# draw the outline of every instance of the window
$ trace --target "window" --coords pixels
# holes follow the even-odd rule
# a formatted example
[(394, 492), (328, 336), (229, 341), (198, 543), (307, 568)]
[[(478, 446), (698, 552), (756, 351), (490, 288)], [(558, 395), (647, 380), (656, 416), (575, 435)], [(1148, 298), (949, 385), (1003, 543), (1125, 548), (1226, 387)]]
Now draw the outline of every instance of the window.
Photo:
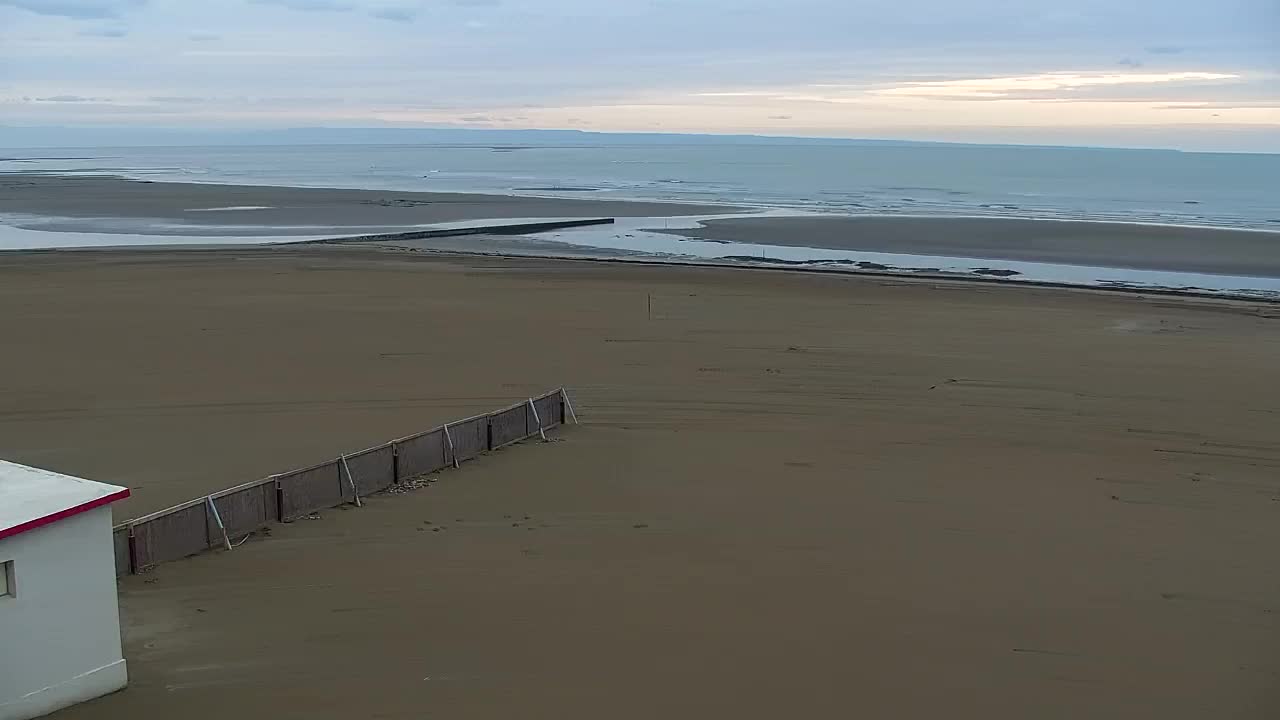
[(0, 598), (8, 596), (14, 596), (16, 592), (15, 584), (13, 574), (13, 567), (14, 565), (12, 561), (0, 563)]

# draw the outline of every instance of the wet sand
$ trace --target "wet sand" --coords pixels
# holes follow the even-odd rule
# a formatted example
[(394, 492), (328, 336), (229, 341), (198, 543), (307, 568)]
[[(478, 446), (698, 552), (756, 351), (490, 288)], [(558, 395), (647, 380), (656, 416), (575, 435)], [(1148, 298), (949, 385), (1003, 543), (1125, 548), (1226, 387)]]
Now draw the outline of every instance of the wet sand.
[(249, 251), (39, 253), (7, 256), (0, 268), (0, 377), (0, 456), (136, 487), (127, 514), (319, 459), (561, 384), (573, 387), (585, 425), (469, 463), (426, 489), (282, 527), (237, 549), (168, 565), (120, 583), (131, 684), (124, 692), (60, 713), (56, 718), (177, 717), (921, 717), (1271, 718), (1280, 713), (1280, 595), (1273, 550), (1280, 545), (1279, 318), (1271, 306), (862, 277), (425, 255), (330, 248), (278, 248)]
[[(182, 228), (165, 228), (164, 235), (313, 235), (359, 228), (364, 232), (392, 232), (404, 226), (481, 219), (583, 217), (633, 217), (701, 215), (733, 212), (737, 209), (718, 206), (598, 200), (582, 200), (453, 193), (411, 192), (151, 182), (108, 177), (0, 174), (0, 213), (14, 213), (61, 218), (59, 222), (40, 221), (38, 228), (55, 231), (140, 233), (139, 220), (189, 225)], [(220, 210), (216, 208), (258, 208), (265, 208)]]
[(774, 245), (1009, 260), (1093, 266), (1280, 278), (1280, 233), (1237, 230), (1091, 222), (986, 218), (904, 217), (831, 217), (727, 219), (709, 221), (704, 229), (663, 231), (695, 239)]
[[(180, 237), (264, 237), (356, 235), (397, 232), (418, 225), (486, 219), (604, 217), (633, 218), (685, 217), (740, 213), (751, 210), (726, 206), (465, 194), (150, 182), (117, 178), (27, 174), (0, 174), (0, 212), (31, 216), (11, 223), (24, 228), (77, 233), (150, 234)], [(708, 221), (703, 229), (661, 231), (656, 221), (651, 231), (710, 241), (1107, 267), (1280, 278), (1280, 233), (1111, 223), (990, 218), (822, 216), (735, 218)]]

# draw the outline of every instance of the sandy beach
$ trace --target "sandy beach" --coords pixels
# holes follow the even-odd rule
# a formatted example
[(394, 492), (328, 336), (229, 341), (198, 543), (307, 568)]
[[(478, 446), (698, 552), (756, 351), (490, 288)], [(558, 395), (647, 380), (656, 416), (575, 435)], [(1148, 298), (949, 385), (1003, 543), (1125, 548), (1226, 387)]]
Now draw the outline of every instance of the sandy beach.
[(525, 218), (682, 216), (737, 212), (736, 208), (721, 206), (470, 194), (152, 182), (111, 177), (0, 174), (0, 212), (59, 218), (59, 222), (39, 222), (38, 227), (51, 231), (136, 233), (152, 232), (138, 221), (165, 223), (164, 235), (289, 235), (344, 234), (357, 227), (360, 232), (393, 232), (406, 226), (478, 219)]
[[(735, 243), (895, 254), (915, 258), (907, 267), (930, 268), (930, 256), (1269, 278), (1280, 278), (1280, 233), (1253, 231), (1113, 223), (964, 217), (848, 216), (713, 218), (753, 210), (728, 206), (489, 195), (151, 182), (110, 177), (0, 174), (0, 213), (11, 214), (5, 221), (16, 227), (51, 232), (24, 232), (16, 247), (40, 246), (42, 237), (55, 246), (61, 236), (70, 244), (114, 244), (112, 236), (133, 236), (121, 242), (196, 242), (204, 236), (222, 243), (265, 238), (316, 237), (392, 233), (427, 224), (523, 218), (615, 217), (625, 221), (649, 219), (639, 237), (630, 229), (618, 229), (619, 239), (638, 237), (623, 252), (592, 244), (591, 237), (578, 233), (510, 239), (479, 237), (420, 243), (420, 249), (525, 255), (654, 256), (680, 252), (681, 243), (663, 242), (664, 237), (724, 243), (722, 256), (735, 257)], [(664, 218), (712, 217), (697, 229), (666, 229)], [(1203, 284), (1203, 278), (1172, 279), (1173, 286)]]
[(0, 0), (0, 720), (1280, 720), (1280, 0), (1016, 2), (1012, 0), (620, 0)]
[(710, 220), (703, 229), (671, 231), (682, 236), (704, 240), (866, 251), (1029, 261), (1033, 262), (1264, 277), (1280, 277), (1280, 233), (1269, 232), (1114, 223), (998, 218), (892, 217), (829, 217), (736, 219)]
[(562, 384), (573, 388), (585, 425), (469, 463), (425, 489), (282, 527), (235, 550), (178, 562), (121, 582), (129, 689), (56, 715), (60, 718), (181, 717), (787, 717), (791, 716), (1129, 718), (1274, 717), (1280, 710), (1280, 587), (1272, 568), (1280, 537), (1280, 400), (1274, 381), (1280, 350), (1274, 306), (851, 276), (468, 257), (314, 247), (243, 250), (8, 254), (0, 268), (0, 376), (0, 456), (134, 487), (122, 517), (387, 439)]

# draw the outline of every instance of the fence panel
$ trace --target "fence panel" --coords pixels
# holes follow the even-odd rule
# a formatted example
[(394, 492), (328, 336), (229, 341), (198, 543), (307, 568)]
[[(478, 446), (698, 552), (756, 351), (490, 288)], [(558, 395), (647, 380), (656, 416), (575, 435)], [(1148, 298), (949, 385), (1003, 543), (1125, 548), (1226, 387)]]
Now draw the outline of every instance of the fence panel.
[(340, 476), (339, 462), (333, 461), (318, 466), (281, 475), (276, 478), (280, 488), (280, 519), (284, 521), (292, 521), (316, 511), (337, 506), (344, 502), (345, 494), (342, 486), (346, 480)]
[(185, 558), (208, 549), (210, 542), (206, 504), (203, 498), (133, 522), (134, 548), (133, 568), (135, 572), (140, 572), (159, 563)]
[[(242, 485), (213, 495), (213, 501), (227, 533), (232, 540), (250, 533), (278, 520), (279, 515), (277, 504), (276, 482), (274, 477)], [(221, 540), (221, 533), (217, 528), (214, 518), (210, 517), (210, 535), (216, 542)]]
[[(318, 510), (336, 507), (351, 498), (351, 490), (340, 460), (249, 483), (114, 527), (112, 538), (117, 575), (144, 571), (157, 564), (197, 554), (223, 542), (222, 532), (208, 506), (211, 502), (229, 537), (235, 539), (277, 520), (292, 521)], [(527, 402), (487, 415), (475, 417), (346, 457), (356, 491), (362, 496), (389, 488), (397, 479), (421, 476), (538, 434), (539, 428), (548, 429), (566, 422), (566, 404), (560, 389)]]
[[(395, 482), (395, 470), (394, 445), (388, 444), (346, 457), (346, 462), (357, 491), (361, 497), (387, 489)], [(344, 491), (350, 493), (350, 486), (344, 481)]]
[(395, 442), (401, 480), (413, 478), (432, 473), (447, 467), (449, 462), (443, 428), (439, 428), (425, 434)]
[(527, 425), (528, 413), (526, 405), (520, 405), (515, 407), (493, 413), (489, 416), (490, 434), (490, 449), (497, 449), (523, 439), (530, 433)]
[[(543, 429), (547, 429), (564, 424), (564, 406), (559, 391), (534, 400), (534, 404)], [(530, 429), (536, 429), (536, 425), (532, 425)]]
[(488, 450), (488, 418), (484, 415), (448, 425), (448, 430), (453, 443), (454, 454), (459, 462), (473, 458)]
[(127, 575), (132, 571), (129, 542), (129, 529), (127, 525), (114, 527), (112, 535), (115, 561), (116, 577)]

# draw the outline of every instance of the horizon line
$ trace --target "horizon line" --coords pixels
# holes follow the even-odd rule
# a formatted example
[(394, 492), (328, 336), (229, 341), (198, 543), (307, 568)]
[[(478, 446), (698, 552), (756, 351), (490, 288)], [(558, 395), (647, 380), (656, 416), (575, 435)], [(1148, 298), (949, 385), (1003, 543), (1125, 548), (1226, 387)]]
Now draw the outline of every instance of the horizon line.
[[(894, 137), (813, 135), (777, 135), (757, 133), (618, 130), (600, 130), (577, 128), (509, 128), (440, 126), (364, 126), (301, 125), (282, 127), (260, 126), (253, 127), (78, 125), (9, 125), (0, 123), (0, 146), (8, 149), (73, 147), (73, 145), (4, 145), (3, 131), (65, 132), (70, 133), (146, 133), (153, 132), (221, 135), (226, 136), (315, 132), (444, 133), (564, 134), (607, 137), (633, 136), (652, 138), (705, 138), (725, 140), (746, 139), (765, 141), (826, 142), (842, 144), (894, 144), (901, 145), (993, 147), (1039, 149), (1119, 150), (1203, 154), (1278, 155), (1280, 150), (1204, 150), (1155, 145), (1109, 145), (1033, 142), (913, 139)], [(120, 146), (182, 147), (163, 143), (149, 142), (144, 144), (126, 143)], [(347, 144), (355, 145), (379, 143), (354, 142)], [(299, 142), (298, 145), (327, 144)], [(106, 147), (100, 144), (79, 147)]]

